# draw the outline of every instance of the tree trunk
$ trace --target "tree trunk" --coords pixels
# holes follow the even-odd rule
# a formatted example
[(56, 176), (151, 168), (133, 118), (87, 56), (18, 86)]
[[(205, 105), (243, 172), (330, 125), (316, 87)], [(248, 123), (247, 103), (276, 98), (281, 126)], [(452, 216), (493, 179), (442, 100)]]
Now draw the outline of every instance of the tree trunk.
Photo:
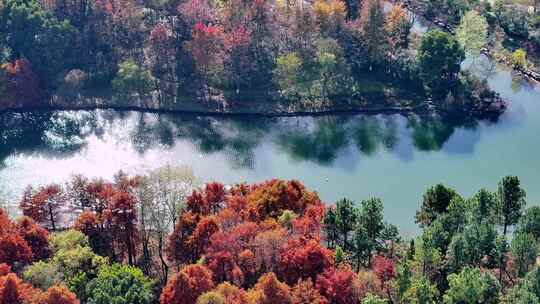
[(163, 276), (163, 282), (167, 282), (166, 281), (168, 277), (168, 272), (169, 268), (164, 258), (163, 253), (163, 235), (160, 235), (158, 241), (158, 252), (161, 263), (161, 267)]
[(504, 285), (502, 283), (502, 277), (504, 269), (503, 260), (503, 255), (501, 255), (501, 257), (499, 259), (499, 282), (503, 290), (504, 290)]
[(50, 217), (51, 227), (52, 231), (56, 231), (56, 227), (54, 218), (54, 214), (52, 206), (49, 204), (48, 203), (49, 219)]
[(129, 229), (126, 229), (126, 243), (128, 254), (128, 261), (129, 265), (133, 265), (134, 263), (134, 256), (132, 244), (132, 239), (130, 231), (131, 229), (127, 228)]
[(146, 275), (150, 275), (151, 253), (150, 255), (149, 243), (148, 238), (145, 236), (143, 239), (143, 245), (142, 243), (143, 250), (144, 268)]

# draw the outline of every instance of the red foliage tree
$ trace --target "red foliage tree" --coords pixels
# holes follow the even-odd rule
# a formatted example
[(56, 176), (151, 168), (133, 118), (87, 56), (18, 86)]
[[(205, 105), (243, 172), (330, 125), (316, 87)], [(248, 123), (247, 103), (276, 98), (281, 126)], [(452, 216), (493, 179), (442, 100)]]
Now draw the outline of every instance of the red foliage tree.
[[(29, 218), (23, 217), (15, 224), (8, 218), (4, 210), (0, 209), (0, 265), (7, 265), (11, 267), (16, 266), (23, 266), (31, 262), (34, 256), (39, 259), (45, 258), (49, 256), (48, 241), (48, 232)], [(4, 267), (1, 272), (8, 272), (12, 269), (8, 270)], [(35, 255), (32, 253), (34, 248), (36, 252)]]
[(212, 182), (207, 184), (205, 188), (205, 195), (207, 203), (210, 209), (210, 212), (215, 213), (219, 212), (217, 211), (222, 208), (225, 201), (226, 195), (226, 191), (224, 185), (216, 182)]
[(240, 183), (232, 186), (229, 191), (232, 196), (246, 196), (251, 190), (252, 186), (248, 184), (244, 183)]
[(123, 241), (127, 252), (129, 265), (133, 265), (135, 260), (136, 248), (135, 248), (137, 232), (137, 218), (136, 201), (134, 196), (128, 192), (120, 190), (111, 198), (108, 208), (104, 212), (104, 217), (115, 237), (120, 238), (119, 242)]
[(29, 284), (23, 283), (15, 274), (11, 273), (0, 277), (0, 304), (21, 304), (25, 303), (36, 295), (37, 291), (32, 288)]
[(38, 222), (42, 222), (46, 218), (45, 214), (40, 206), (36, 205), (34, 201), (35, 191), (31, 186), (27, 186), (24, 191), (22, 197), (21, 201), (19, 203), (19, 208), (22, 212), (24, 216), (28, 216)]
[(175, 52), (173, 36), (173, 32), (169, 25), (159, 23), (154, 27), (150, 33), (149, 42), (149, 52), (153, 74), (160, 78), (174, 72), (174, 66), (173, 61)]
[(187, 211), (189, 212), (183, 212), (176, 224), (173, 232), (169, 236), (167, 248), (167, 256), (170, 261), (178, 264), (194, 262), (197, 258), (195, 249), (191, 241), (191, 237), (197, 225), (199, 218), (197, 214)]
[(246, 96), (242, 93), (247, 92), (254, 87), (254, 82), (251, 76), (257, 72), (257, 63), (253, 49), (251, 44), (252, 40), (252, 36), (251, 32), (246, 25), (243, 24), (235, 26), (225, 37), (225, 46), (224, 71), (234, 89), (233, 91), (235, 100)]
[[(253, 284), (257, 278), (254, 277), (257, 267), (257, 262), (253, 250), (255, 250), (255, 239), (260, 231), (262, 231), (258, 224), (251, 222), (245, 222), (238, 225), (226, 232), (221, 231), (214, 234), (211, 238), (210, 244), (205, 252), (209, 262), (212, 263), (214, 259), (218, 258), (223, 259), (224, 255), (233, 259), (226, 269), (228, 278), (233, 278), (236, 285), (242, 280), (249, 285)], [(225, 261), (221, 260), (220, 264)]]
[(226, 204), (227, 208), (228, 208), (238, 213), (244, 212), (247, 209), (248, 203), (247, 197), (244, 195), (232, 195), (227, 198)]
[(4, 71), (4, 75), (6, 84), (5, 93), (0, 95), (0, 104), (5, 107), (26, 106), (36, 105), (40, 101), (43, 96), (43, 91), (40, 85), (40, 78), (35, 74), (29, 61), (25, 59), (18, 59), (13, 63), (8, 63), (0, 67), (0, 72)]
[(302, 216), (309, 206), (322, 204), (316, 193), (308, 191), (299, 181), (286, 181), (274, 179), (255, 186), (253, 191), (248, 195), (249, 213), (253, 220), (262, 221), (270, 217), (276, 218), (280, 216), (284, 210), (290, 210)]
[(197, 298), (202, 294), (213, 289), (214, 285), (211, 271), (206, 267), (199, 265), (188, 265), (181, 271), (172, 277), (162, 291), (160, 298), (160, 304), (190, 304), (195, 303)]
[(217, 218), (214, 216), (206, 216), (201, 219), (197, 224), (193, 233), (191, 237), (191, 241), (193, 244), (196, 251), (196, 255), (201, 255), (210, 243), (210, 239), (212, 235), (219, 231), (219, 224)]
[(383, 285), (384, 285), (384, 283), (395, 278), (396, 274), (395, 269), (395, 265), (394, 261), (390, 259), (383, 256), (376, 256), (373, 261), (373, 270)]
[(242, 214), (239, 213), (230, 208), (224, 208), (217, 214), (222, 230), (226, 231), (230, 230), (243, 221)]
[(357, 288), (357, 292), (360, 296), (360, 298), (364, 298), (369, 294), (375, 295), (380, 297), (384, 297), (388, 294), (385, 294), (384, 289), (381, 283), (376, 274), (372, 271), (361, 271), (357, 274), (358, 280)]
[(103, 221), (101, 217), (95, 212), (88, 209), (80, 214), (76, 219), (74, 223), (73, 228), (80, 231), (88, 237), (91, 246), (96, 253), (103, 255), (109, 255), (111, 250), (110, 245), (111, 234), (105, 229)]
[(71, 179), (67, 185), (65, 190), (66, 194), (66, 199), (71, 210), (77, 213), (81, 212), (92, 207), (92, 198), (90, 194), (87, 190), (88, 185), (90, 183), (88, 179), (82, 175), (74, 175)]
[(282, 228), (277, 228), (275, 229), (269, 229), (258, 234), (254, 241), (255, 254), (257, 267), (261, 270), (268, 271), (277, 271), (278, 269), (281, 249), (287, 244), (287, 230)]
[(187, 210), (197, 214), (204, 215), (214, 214), (218, 212), (224, 205), (227, 193), (223, 184), (215, 182), (206, 184), (204, 190), (200, 191), (194, 190), (191, 195), (187, 199)]
[(192, 32), (192, 40), (186, 42), (187, 49), (189, 50), (195, 62), (200, 78), (200, 90), (203, 95), (202, 97), (207, 100), (209, 96), (209, 83), (211, 72), (211, 68), (222, 66), (223, 56), (223, 27), (218, 25), (206, 25), (201, 22), (199, 22), (194, 25)]
[(74, 228), (80, 231), (86, 235), (90, 238), (99, 232), (102, 221), (96, 213), (89, 210), (85, 210), (77, 217), (74, 223)]
[(187, 207), (186, 210), (195, 214), (202, 215), (207, 215), (210, 213), (210, 209), (207, 202), (205, 197), (204, 196), (200, 191), (194, 190), (191, 195), (187, 197), (186, 203)]
[(65, 204), (65, 200), (63, 195), (63, 191), (59, 185), (52, 184), (41, 188), (35, 193), (33, 193), (32, 188), (27, 188), (19, 205), (22, 211), (23, 215), (30, 217), (30, 218), (54, 231), (58, 228), (58, 225), (61, 221), (61, 210)]
[(238, 225), (226, 232), (221, 231), (215, 234), (211, 238), (211, 242), (207, 252), (208, 253), (223, 251), (228, 251), (235, 256), (239, 254), (242, 250), (253, 247), (253, 241), (261, 230), (258, 224), (251, 222), (245, 222)]
[(78, 304), (81, 302), (77, 298), (75, 294), (70, 291), (70, 290), (63, 286), (58, 285), (49, 288), (46, 292), (42, 293), (39, 297), (39, 299), (36, 304)]
[(0, 236), (0, 263), (5, 263), (11, 266), (26, 265), (32, 261), (32, 252), (30, 247), (24, 239), (20, 235), (16, 234), (4, 234)]
[(88, 195), (89, 203), (89, 208), (96, 213), (101, 216), (103, 212), (107, 207), (112, 197), (117, 193), (112, 184), (106, 183), (102, 180), (96, 180), (89, 183), (86, 187), (86, 191)]
[(318, 276), (316, 283), (316, 288), (320, 291), (321, 295), (327, 298), (331, 304), (357, 304), (360, 297), (359, 282), (356, 273), (351, 270), (350, 267), (342, 267), (340, 268), (333, 268), (329, 269), (322, 274)]
[(238, 288), (238, 287), (227, 282), (224, 282), (216, 287), (215, 291), (221, 295), (222, 295), (225, 300), (225, 304), (248, 304), (248, 298), (246, 292), (242, 289)]
[(8, 216), (6, 211), (5, 210), (0, 208), (0, 234), (6, 233), (10, 231), (12, 228), (12, 222)]
[(256, 280), (257, 263), (255, 255), (252, 250), (247, 249), (243, 251), (238, 255), (238, 265), (244, 275), (244, 282), (248, 285), (252, 285)]
[(214, 276), (214, 281), (218, 283), (228, 281), (238, 286), (242, 285), (244, 280), (244, 276), (242, 271), (231, 254), (228, 252), (223, 251), (207, 256), (208, 262), (208, 267), (212, 272)]
[(17, 278), (15, 274), (9, 274), (6, 276), (0, 278), (0, 304), (23, 304), (24, 296), (20, 287), (21, 281)]
[(292, 299), (290, 289), (288, 285), (279, 281), (274, 273), (270, 272), (260, 277), (254, 289), (260, 292), (261, 294), (260, 304), (273, 304), (277, 303), (282, 304), (287, 304), (292, 303)]
[(223, 28), (219, 26), (210, 25), (206, 25), (201, 22), (199, 22), (194, 25), (193, 30), (193, 39), (190, 45), (192, 54), (195, 59), (196, 63), (203, 69), (207, 70), (209, 65), (214, 58), (215, 54), (214, 50), (217, 51), (220, 44), (220, 37), (223, 33)]
[(308, 207), (303, 216), (296, 218), (293, 222), (293, 230), (295, 234), (302, 236), (309, 239), (320, 240), (320, 233), (322, 229), (322, 224), (325, 213), (325, 209), (324, 205), (320, 204), (316, 204)]
[(279, 264), (280, 274), (288, 284), (295, 284), (301, 279), (305, 279), (309, 278), (315, 280), (317, 276), (329, 268), (334, 265), (334, 259), (332, 251), (322, 246), (319, 242), (314, 240), (308, 241), (301, 239), (297, 240), (291, 240), (281, 251)]
[(114, 176), (114, 178), (115, 184), (113, 185), (117, 188), (115, 189), (126, 192), (133, 193), (134, 190), (140, 186), (141, 181), (141, 177), (139, 176), (130, 176), (125, 173), (126, 172), (120, 171)]
[(168, 40), (172, 34), (169, 28), (168, 28), (166, 24), (160, 23), (159, 23), (151, 30), (149, 38), (151, 46), (152, 45), (159, 44), (164, 42)]
[(254, 238), (263, 230), (257, 223), (251, 222), (245, 222), (238, 225), (231, 230), (230, 233), (234, 241), (237, 245), (238, 250), (234, 252), (235, 255), (240, 253), (240, 251), (247, 248), (252, 249)]
[(10, 273), (11, 273), (11, 269), (10, 265), (6, 264), (7, 263), (4, 263), (0, 264), (0, 277), (4, 276)]
[(22, 237), (27, 243), (31, 249), (33, 256), (33, 260), (36, 261), (48, 258), (50, 257), (51, 252), (48, 241), (49, 234), (47, 230), (37, 224), (35, 221), (28, 217), (21, 217), (17, 222), (16, 226), (17, 230)]
[(328, 300), (320, 294), (319, 290), (316, 289), (311, 279), (307, 279), (309, 280), (304, 280), (299, 282), (293, 287), (292, 292), (292, 304), (329, 304)]
[(183, 2), (177, 7), (178, 12), (182, 15), (191, 26), (195, 25), (197, 22), (208, 23), (212, 21), (214, 13), (207, 0), (188, 0)]

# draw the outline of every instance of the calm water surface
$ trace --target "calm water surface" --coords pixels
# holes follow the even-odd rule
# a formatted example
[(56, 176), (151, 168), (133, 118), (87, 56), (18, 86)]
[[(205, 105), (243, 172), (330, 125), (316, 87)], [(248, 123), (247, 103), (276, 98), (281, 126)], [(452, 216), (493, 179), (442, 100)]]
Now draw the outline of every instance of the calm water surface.
[(506, 174), (519, 175), (527, 192), (528, 204), (540, 204), (540, 90), (520, 80), (513, 80), (510, 72), (498, 71), (489, 77), (490, 86), (511, 102), (509, 110), (496, 122), (457, 123), (436, 121), (425, 118), (390, 115), (371, 116), (353, 115), (260, 119), (241, 119), (112, 112), (108, 111), (11, 114), (0, 115), (0, 190), (10, 203), (15, 203), (26, 185), (64, 181), (74, 174), (80, 173), (92, 177), (110, 178), (119, 170), (137, 174), (168, 164), (187, 164), (205, 181), (216, 180), (228, 183), (262, 181), (270, 178), (299, 179), (312, 189), (316, 189), (325, 201), (332, 202), (343, 197), (360, 200), (375, 196), (384, 199), (386, 219), (398, 225), (404, 234), (414, 234), (417, 229), (412, 217), (420, 204), (422, 192), (431, 185), (441, 182), (453, 187), (468, 197), (482, 187), (494, 189), (498, 180)]

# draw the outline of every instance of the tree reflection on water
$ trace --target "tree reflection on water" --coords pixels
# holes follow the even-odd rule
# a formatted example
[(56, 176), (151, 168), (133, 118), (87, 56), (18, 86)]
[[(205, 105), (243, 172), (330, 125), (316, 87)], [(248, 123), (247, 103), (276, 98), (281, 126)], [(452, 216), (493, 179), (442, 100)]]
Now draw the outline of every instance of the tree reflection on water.
[(0, 116), (0, 164), (12, 154), (39, 153), (54, 157), (64, 157), (78, 151), (84, 147), (89, 136), (100, 138), (111, 135), (116, 140), (129, 141), (135, 151), (142, 154), (151, 149), (158, 146), (165, 149), (171, 148), (180, 140), (191, 142), (201, 154), (223, 153), (234, 167), (251, 169), (257, 156), (255, 150), (265, 143), (273, 145), (280, 151), (299, 161), (310, 161), (323, 166), (332, 166), (338, 156), (346, 150), (353, 149), (361, 156), (368, 157), (375, 155), (382, 149), (389, 152), (399, 153), (398, 145), (410, 145), (410, 149), (421, 151), (440, 151), (458, 127), (474, 131), (479, 123), (474, 121), (459, 122), (430, 117), (391, 115), (341, 115), (306, 117), (260, 118), (248, 117), (221, 117), (157, 114), (133, 112), (94, 111), (92, 112), (61, 112), (5, 113)]

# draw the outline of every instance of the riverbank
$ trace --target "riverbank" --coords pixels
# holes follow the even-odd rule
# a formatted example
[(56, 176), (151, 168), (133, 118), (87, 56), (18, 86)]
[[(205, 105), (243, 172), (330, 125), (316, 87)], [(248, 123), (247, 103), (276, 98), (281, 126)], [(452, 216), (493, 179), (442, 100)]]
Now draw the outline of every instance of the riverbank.
[(174, 109), (162, 109), (132, 106), (94, 105), (96, 106), (77, 106), (27, 107), (11, 108), (0, 110), (0, 114), (11, 112), (20, 113), (41, 111), (39, 112), (60, 111), (82, 111), (103, 110), (130, 111), (151, 113), (160, 114), (190, 114), (198, 116), (240, 116), (263, 117), (283, 117), (306, 116), (318, 116), (336, 114), (406, 114), (410, 113), (421, 114), (427, 114), (432, 113), (424, 107), (391, 107), (369, 108), (359, 108), (355, 109), (351, 108), (334, 109), (306, 111), (294, 111), (286, 112), (282, 111), (266, 112), (238, 110), (206, 111), (201, 111)]
[(189, 114), (199, 116), (234, 116), (267, 117), (316, 116), (338, 114), (365, 114), (369, 115), (386, 114), (399, 114), (406, 115), (410, 114), (439, 116), (462, 116), (466, 118), (489, 119), (496, 118), (505, 111), (507, 106), (505, 101), (498, 96), (484, 99), (476, 108), (468, 109), (466, 115), (435, 105), (430, 99), (421, 101), (419, 97), (404, 99), (386, 96), (387, 100), (379, 101), (379, 105), (374, 105), (365, 99), (359, 99), (355, 101), (329, 103), (331, 102), (314, 102), (310, 103), (302, 102), (295, 103), (285, 102), (259, 102), (248, 104), (244, 103), (228, 104), (224, 102), (214, 102), (180, 101), (173, 99), (165, 101), (156, 93), (146, 98), (142, 99), (135, 95), (129, 96), (130, 102), (128, 104), (115, 97), (103, 98), (84, 98), (80, 96), (70, 99), (58, 96), (54, 96), (46, 102), (37, 105), (0, 108), (0, 113), (11, 112), (60, 111), (86, 111), (97, 110), (136, 111), (140, 112), (172, 114)]
[[(350, 22), (339, 22), (332, 34), (323, 29), (320, 41), (309, 46), (307, 54), (319, 54), (316, 59), (298, 55), (303, 49), (267, 53), (264, 65), (255, 63), (249, 73), (233, 64), (222, 69), (221, 64), (238, 58), (228, 58), (232, 51), (196, 62), (193, 51), (204, 48), (189, 42), (188, 53), (176, 54), (171, 50), (170, 57), (159, 63), (141, 58), (117, 58), (118, 70), (113, 69), (103, 76), (94, 69), (63, 68), (57, 77), (34, 75), (36, 81), (29, 87), (27, 79), (16, 75), (32, 75), (35, 68), (29, 60), (21, 59), (10, 65), (10, 72), (5, 75), (6, 93), (0, 97), (0, 111), (45, 111), (110, 109), (121, 111), (141, 111), (159, 113), (180, 113), (198, 115), (243, 116), (297, 116), (354, 113), (376, 114), (411, 113), (430, 115), (451, 116), (461, 119), (498, 117), (506, 108), (506, 103), (482, 81), (468, 73), (462, 73), (457, 69), (443, 79), (438, 79), (440, 73), (446, 73), (443, 65), (431, 71), (432, 63), (419, 64), (417, 44), (408, 43), (409, 30), (393, 38), (402, 41), (388, 53), (390, 34), (373, 39), (383, 45), (379, 55), (373, 54), (360, 42), (367, 37), (359, 27)], [(179, 75), (179, 71), (160, 69), (182, 62), (178, 60), (193, 61), (193, 66)], [(403, 8), (395, 6), (395, 12), (407, 23), (412, 22)], [(448, 56), (458, 66), (463, 58)], [(150, 51), (157, 46), (150, 43), (141, 50)], [(53, 97), (41, 98), (41, 92), (48, 92)], [(436, 54), (437, 50), (427, 48), (426, 52)], [(216, 70), (209, 72), (209, 61)], [(439, 96), (432, 101), (428, 99), (430, 95)], [(248, 47), (246, 55), (254, 54)]]

